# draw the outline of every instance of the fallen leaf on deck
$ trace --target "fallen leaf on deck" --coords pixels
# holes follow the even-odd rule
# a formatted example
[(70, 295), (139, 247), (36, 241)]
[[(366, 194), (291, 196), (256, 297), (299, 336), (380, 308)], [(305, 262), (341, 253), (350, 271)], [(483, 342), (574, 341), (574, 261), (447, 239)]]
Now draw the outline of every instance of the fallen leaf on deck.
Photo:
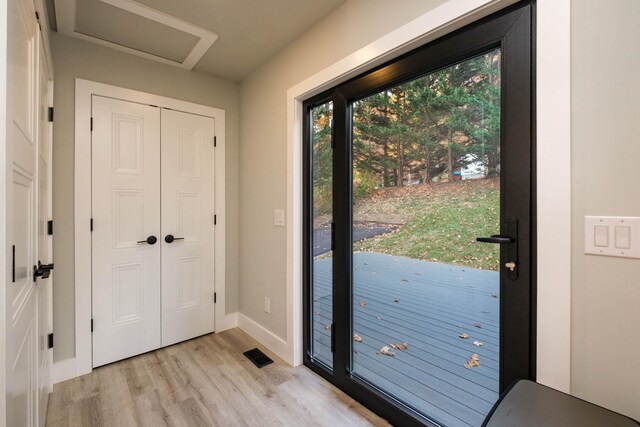
[(389, 346), (384, 346), (380, 348), (380, 350), (376, 353), (379, 354), (384, 355), (392, 357), (395, 357), (395, 353), (392, 352)]
[(491, 312), (484, 310), (482, 312), (483, 314), (487, 314)]
[(494, 298), (495, 298), (499, 297), (495, 294), (492, 294), (490, 295)]
[(473, 367), (479, 366), (480, 364), (479, 360), (480, 356), (474, 353), (464, 365), (465, 368), (469, 369)]
[(475, 327), (480, 328), (482, 327), (480, 323), (475, 323), (474, 327), (475, 325)]
[(479, 347), (483, 345), (483, 343), (479, 341), (478, 342), (477, 340), (473, 342), (474, 345)]
[(417, 272), (414, 274), (419, 276), (422, 274)]
[(396, 303), (399, 303), (401, 301), (398, 299), (394, 299), (395, 304)]
[(314, 312), (315, 317), (316, 316), (320, 316), (320, 312)]
[(467, 339), (470, 338), (470, 335), (466, 333), (461, 333), (459, 336), (459, 338), (463, 339)]
[(397, 350), (405, 350), (408, 348), (408, 344), (405, 342), (403, 343), (394, 343), (390, 344), (391, 347)]
[(329, 325), (325, 325), (325, 330), (331, 330), (332, 326), (331, 324), (327, 324)]
[(360, 301), (359, 304), (361, 307), (365, 307), (366, 306), (366, 302), (364, 301)]
[(382, 318), (377, 316), (376, 317), (377, 320), (382, 320)]
[(320, 300), (318, 298), (313, 298), (315, 299), (312, 301), (317, 302)]
[(357, 334), (354, 334), (353, 337), (354, 341), (358, 342), (362, 342), (362, 337)]
[(408, 280), (403, 278), (403, 279), (400, 280), (403, 282), (408, 282)]

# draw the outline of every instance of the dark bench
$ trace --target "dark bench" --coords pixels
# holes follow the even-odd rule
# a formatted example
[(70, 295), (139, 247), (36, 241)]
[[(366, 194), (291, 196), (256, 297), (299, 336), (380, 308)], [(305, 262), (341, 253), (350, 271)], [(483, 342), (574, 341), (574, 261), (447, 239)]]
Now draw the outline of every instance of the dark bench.
[(628, 417), (564, 393), (528, 380), (519, 380), (509, 387), (494, 406), (482, 425), (484, 427), (594, 427), (639, 427), (640, 423)]

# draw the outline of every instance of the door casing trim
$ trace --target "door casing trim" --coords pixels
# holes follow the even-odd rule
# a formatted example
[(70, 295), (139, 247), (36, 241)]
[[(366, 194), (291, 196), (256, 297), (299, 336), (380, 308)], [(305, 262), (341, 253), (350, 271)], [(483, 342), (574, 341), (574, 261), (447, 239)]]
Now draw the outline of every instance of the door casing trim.
[[(570, 392), (571, 308), (571, 167), (570, 24), (570, 0), (536, 0), (534, 57), (536, 86), (536, 163), (538, 171), (553, 170), (553, 180), (542, 173), (536, 175), (537, 194), (535, 203), (537, 207), (537, 291), (536, 374), (539, 382), (565, 392)], [(287, 270), (286, 292), (287, 322), (286, 351), (277, 354), (295, 367), (303, 361), (303, 271), (302, 243), (303, 239), (303, 188), (302, 157), (304, 111), (303, 101), (417, 47), (513, 4), (514, 0), (476, 0), (465, 2), (450, 0), (288, 89), (287, 94), (287, 217), (291, 218), (287, 233)]]
[(91, 232), (89, 226), (91, 215), (91, 132), (90, 128), (91, 108), (91, 97), (95, 95), (161, 107), (214, 118), (217, 141), (215, 161), (215, 207), (217, 219), (215, 238), (215, 290), (217, 297), (215, 316), (215, 331), (218, 332), (237, 326), (237, 317), (235, 313), (227, 315), (225, 309), (225, 152), (225, 110), (110, 85), (77, 78), (75, 98), (74, 187), (74, 216), (75, 304), (75, 369), (70, 369), (68, 361), (66, 375), (56, 375), (56, 380), (64, 380), (92, 372), (92, 340), (90, 327), (91, 311)]

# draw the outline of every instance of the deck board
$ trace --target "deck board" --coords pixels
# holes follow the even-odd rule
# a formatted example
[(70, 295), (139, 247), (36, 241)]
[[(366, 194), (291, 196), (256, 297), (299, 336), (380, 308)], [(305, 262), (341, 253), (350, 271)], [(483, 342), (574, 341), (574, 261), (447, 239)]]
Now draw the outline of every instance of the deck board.
[[(499, 281), (497, 272), (476, 269), (374, 253), (355, 253), (354, 258), (354, 332), (362, 337), (362, 342), (354, 342), (353, 373), (388, 392), (415, 409), (448, 426), (480, 425), (498, 396), (499, 354)], [(329, 365), (332, 358), (330, 350), (330, 331), (324, 327), (332, 322), (331, 258), (322, 258), (314, 261), (314, 355)], [(377, 354), (381, 346), (407, 341), (409, 348), (404, 351), (394, 350), (396, 357)], [(473, 353), (480, 355), (480, 366), (468, 369), (463, 366)], [(460, 333), (468, 333), (471, 337), (466, 340), (459, 338)], [(475, 339), (483, 343), (481, 347), (473, 345)]]

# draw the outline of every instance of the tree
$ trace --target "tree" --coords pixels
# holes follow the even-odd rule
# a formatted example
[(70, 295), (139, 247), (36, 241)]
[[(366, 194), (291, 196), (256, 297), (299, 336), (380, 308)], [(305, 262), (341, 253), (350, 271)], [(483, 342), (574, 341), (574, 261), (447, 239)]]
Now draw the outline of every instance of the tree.
[[(388, 89), (353, 103), (353, 160), (354, 192), (357, 197), (365, 196), (378, 187), (403, 186), (407, 175), (418, 176), (426, 183), (437, 177), (453, 180), (455, 172), (471, 164), (481, 167), (487, 176), (499, 175), (500, 149), (500, 51), (497, 49), (470, 59), (430, 73), (424, 76)], [(322, 157), (329, 155), (330, 127), (326, 118), (330, 110), (314, 109), (314, 169), (317, 161), (318, 176), (314, 175), (314, 184), (318, 179), (318, 185), (327, 185), (319, 178), (332, 176), (322, 168), (332, 165)]]

